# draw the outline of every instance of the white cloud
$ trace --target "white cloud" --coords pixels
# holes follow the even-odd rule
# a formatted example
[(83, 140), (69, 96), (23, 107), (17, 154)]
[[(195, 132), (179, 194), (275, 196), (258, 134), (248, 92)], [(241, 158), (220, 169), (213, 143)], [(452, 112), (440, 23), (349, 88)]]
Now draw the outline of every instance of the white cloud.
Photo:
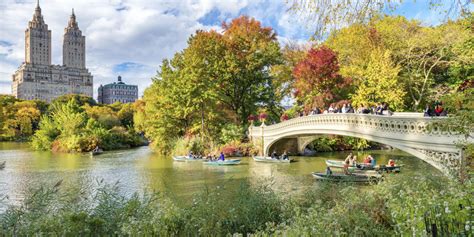
[[(131, 83), (138, 84), (141, 93), (148, 86), (164, 58), (170, 58), (178, 51), (185, 47), (188, 37), (198, 29), (220, 29), (220, 22), (202, 25), (199, 19), (216, 10), (220, 15), (219, 19), (226, 19), (245, 14), (262, 21), (265, 26), (271, 26), (277, 30), (281, 44), (290, 41), (301, 41), (307, 39), (311, 33), (306, 24), (287, 11), (288, 6), (284, 0), (183, 0), (179, 1), (169, 0), (101, 0), (40, 0), (43, 16), (52, 33), (52, 58), (53, 64), (62, 64), (62, 36), (64, 28), (67, 24), (72, 8), (74, 8), (79, 26), (86, 38), (86, 65), (93, 74), (95, 89), (100, 85), (115, 81), (118, 74), (122, 74), (124, 81)], [(0, 0), (0, 93), (10, 93), (10, 87), (11, 76), (18, 67), (24, 60), (24, 32), (34, 12), (36, 0)], [(129, 70), (117, 72), (113, 70), (115, 66), (128, 62), (141, 66), (126, 68)]]
[[(212, 0), (159, 1), (139, 0), (110, 0), (106, 1), (86, 0), (40, 0), (40, 4), (45, 21), (52, 32), (52, 64), (62, 64), (62, 34), (71, 13), (71, 9), (74, 8), (79, 26), (86, 38), (86, 64), (94, 77), (95, 94), (97, 86), (115, 81), (120, 73), (126, 82), (138, 84), (141, 92), (151, 83), (151, 77), (155, 75), (163, 59), (172, 57), (175, 53), (185, 47), (188, 37), (198, 29), (220, 28), (220, 23), (204, 27), (198, 20), (214, 9), (218, 9), (223, 14), (237, 16), (241, 10), (256, 2), (233, 0), (226, 1)], [(19, 1), (15, 0), (8, 0), (0, 2), (0, 67), (0, 93), (10, 93), (10, 87), (11, 76), (19, 65), (24, 61), (24, 31), (34, 12), (36, 1), (32, 0)], [(127, 61), (141, 66), (128, 68), (124, 71), (114, 71), (114, 67)]]

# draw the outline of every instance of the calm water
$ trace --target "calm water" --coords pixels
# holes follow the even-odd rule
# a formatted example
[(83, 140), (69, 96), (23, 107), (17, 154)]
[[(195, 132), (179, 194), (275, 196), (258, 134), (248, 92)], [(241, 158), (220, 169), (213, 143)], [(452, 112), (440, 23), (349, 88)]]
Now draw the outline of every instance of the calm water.
[[(325, 171), (325, 159), (338, 159), (343, 160), (349, 152), (318, 153), (315, 157), (296, 157), (297, 162), (285, 164), (258, 163), (249, 158), (242, 158), (241, 164), (236, 166), (207, 166), (199, 162), (174, 162), (171, 157), (165, 157), (155, 154), (147, 146), (130, 150), (111, 151), (92, 158), (87, 154), (69, 154), (33, 151), (27, 144), (9, 143), (0, 143), (0, 162), (7, 161), (6, 169), (0, 171), (0, 195), (9, 195), (8, 203), (14, 203), (20, 201), (27, 190), (42, 185), (53, 185), (60, 180), (63, 180), (63, 185), (89, 185), (97, 180), (102, 179), (108, 183), (120, 182), (121, 192), (128, 194), (145, 190), (163, 191), (184, 200), (188, 198), (194, 193), (208, 186), (212, 187), (224, 184), (231, 187), (245, 180), (255, 183), (272, 180), (274, 189), (291, 194), (311, 185), (316, 185), (310, 174), (315, 171)], [(424, 173), (439, 173), (435, 168), (415, 157), (397, 150), (380, 150), (354, 153), (361, 159), (369, 154), (375, 157), (378, 164), (386, 164), (389, 159), (394, 159), (397, 163), (404, 164), (401, 175), (411, 175), (418, 170)], [(4, 205), (0, 203), (0, 211)]]

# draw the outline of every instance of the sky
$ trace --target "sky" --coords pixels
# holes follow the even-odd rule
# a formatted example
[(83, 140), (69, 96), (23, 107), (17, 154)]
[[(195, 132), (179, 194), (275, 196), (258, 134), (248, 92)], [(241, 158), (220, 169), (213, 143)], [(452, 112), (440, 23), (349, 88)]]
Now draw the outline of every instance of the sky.
[[(220, 30), (222, 21), (228, 21), (241, 15), (247, 15), (255, 18), (275, 30), (282, 45), (290, 41), (305, 42), (313, 33), (306, 22), (288, 11), (288, 0), (120, 0), (40, 0), (40, 5), (44, 19), (52, 33), (52, 64), (62, 64), (62, 36), (73, 7), (80, 28), (86, 37), (86, 66), (91, 72), (94, 78), (94, 95), (97, 96), (97, 86), (115, 82), (120, 74), (125, 83), (138, 85), (140, 95), (152, 83), (151, 78), (155, 76), (163, 59), (172, 57), (177, 52), (186, 47), (189, 36), (199, 29), (207, 30), (211, 29)], [(0, 0), (0, 94), (11, 94), (11, 76), (24, 60), (24, 33), (28, 23), (32, 18), (37, 0)], [(392, 14), (403, 15), (410, 19), (417, 19), (426, 25), (437, 25), (443, 20), (441, 14), (429, 10), (429, 0), (405, 0)]]

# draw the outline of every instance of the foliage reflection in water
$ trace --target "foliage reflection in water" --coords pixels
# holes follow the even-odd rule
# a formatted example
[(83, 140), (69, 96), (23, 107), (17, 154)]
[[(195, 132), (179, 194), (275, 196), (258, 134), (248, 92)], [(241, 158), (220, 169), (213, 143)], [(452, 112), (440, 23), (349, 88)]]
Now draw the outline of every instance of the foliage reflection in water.
[[(61, 179), (66, 186), (84, 185), (84, 180), (102, 179), (106, 182), (111, 183), (120, 182), (121, 192), (127, 195), (145, 190), (165, 192), (184, 200), (190, 199), (191, 195), (206, 187), (213, 187), (227, 183), (228, 188), (235, 186), (243, 180), (255, 184), (264, 179), (272, 179), (272, 189), (290, 194), (316, 184), (309, 173), (316, 171), (325, 171), (325, 159), (344, 159), (349, 152), (320, 153), (313, 157), (297, 157), (297, 162), (289, 164), (276, 164), (258, 163), (247, 157), (242, 158), (241, 165), (221, 167), (204, 166), (199, 162), (175, 162), (169, 157), (163, 157), (153, 153), (148, 147), (144, 147), (128, 150), (110, 151), (96, 157), (92, 158), (87, 154), (73, 154), (32, 151), (26, 144), (10, 143), (0, 143), (0, 162), (7, 161), (7, 167), (0, 172), (0, 186), (1, 194), (9, 196), (10, 203), (21, 200), (25, 191), (43, 184), (48, 185), (53, 185)], [(408, 154), (394, 150), (379, 150), (377, 151), (367, 151), (354, 153), (360, 160), (369, 154), (376, 157), (378, 164), (385, 164), (390, 159), (395, 159), (397, 163), (404, 164), (402, 175), (411, 175), (419, 170), (428, 173), (440, 174), (437, 170), (424, 162)]]

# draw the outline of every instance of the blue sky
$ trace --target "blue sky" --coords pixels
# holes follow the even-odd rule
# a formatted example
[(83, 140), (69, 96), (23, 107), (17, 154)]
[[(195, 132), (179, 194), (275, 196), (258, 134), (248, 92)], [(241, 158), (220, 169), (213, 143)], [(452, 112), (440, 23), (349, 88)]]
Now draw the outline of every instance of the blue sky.
[[(152, 0), (40, 0), (43, 16), (52, 33), (53, 64), (62, 64), (62, 32), (67, 23), (72, 8), (74, 7), (79, 26), (86, 38), (86, 65), (93, 74), (95, 91), (99, 85), (114, 82), (119, 74), (126, 83), (138, 84), (140, 93), (148, 86), (164, 58), (170, 58), (178, 51), (186, 47), (187, 38), (198, 29), (213, 29), (220, 30), (221, 23), (243, 14), (256, 18), (266, 26), (270, 26), (275, 29), (282, 44), (292, 41), (305, 42), (312, 34), (310, 24), (287, 11), (289, 7), (286, 0), (188, 0), (182, 1)], [(1, 0), (0, 5), (0, 93), (6, 94), (11, 93), (11, 76), (24, 60), (24, 31), (34, 11), (36, 0)], [(436, 25), (444, 20), (443, 15), (429, 9), (429, 0), (405, 0), (395, 11), (388, 14), (400, 14), (412, 19), (417, 19), (426, 25)], [(445, 4), (452, 1), (443, 0)]]

